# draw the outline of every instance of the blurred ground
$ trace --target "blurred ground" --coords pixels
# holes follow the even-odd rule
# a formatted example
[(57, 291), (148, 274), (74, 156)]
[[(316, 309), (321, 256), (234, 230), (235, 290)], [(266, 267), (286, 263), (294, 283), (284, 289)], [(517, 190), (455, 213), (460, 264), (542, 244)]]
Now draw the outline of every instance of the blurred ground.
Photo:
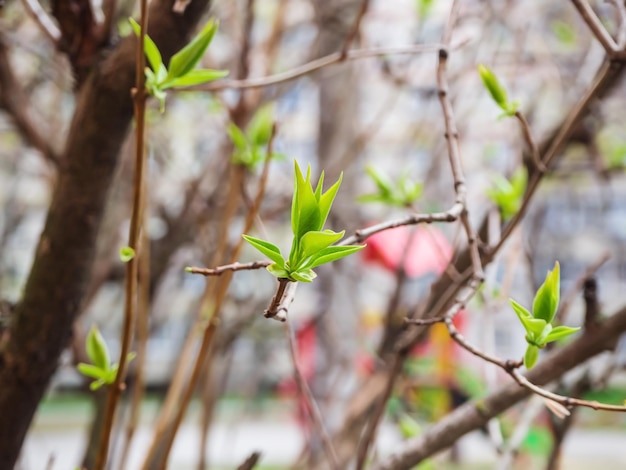
[[(291, 417), (292, 402), (274, 400), (250, 405), (238, 400), (226, 400), (221, 403), (218, 417), (209, 441), (210, 468), (235, 468), (254, 451), (262, 451), (261, 469), (286, 468), (297, 459), (304, 441), (302, 430)], [(22, 470), (36, 470), (47, 468), (66, 470), (75, 468), (84, 448), (87, 420), (90, 415), (88, 403), (84, 399), (49, 403), (42, 406), (25, 447)], [(613, 470), (626, 468), (625, 438), (622, 429), (573, 429), (565, 443), (563, 469), (572, 470), (594, 469)], [(461, 465), (451, 465), (444, 459), (434, 465), (436, 469), (492, 469), (495, 462), (495, 454), (489, 442), (480, 433), (473, 433), (460, 441)], [(170, 468), (178, 470), (196, 469), (199, 434), (196, 408), (192, 407), (173, 449)], [(144, 407), (144, 419), (135, 440), (128, 469), (138, 468), (150, 438), (150, 421), (159, 404), (151, 400)], [(402, 438), (394, 425), (388, 424), (382, 427), (378, 447), (379, 455), (383, 456), (391, 452), (401, 444)], [(515, 468), (534, 469), (543, 468), (543, 459), (537, 458), (533, 460), (526, 459)], [(54, 459), (53, 467), (46, 467), (52, 455)]]

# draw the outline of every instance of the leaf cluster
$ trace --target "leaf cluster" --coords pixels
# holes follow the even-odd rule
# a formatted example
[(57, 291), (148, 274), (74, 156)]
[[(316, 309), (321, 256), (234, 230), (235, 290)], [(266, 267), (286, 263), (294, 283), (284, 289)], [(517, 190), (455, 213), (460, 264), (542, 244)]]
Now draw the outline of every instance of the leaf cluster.
[(524, 358), (524, 364), (528, 370), (536, 363), (540, 349), (545, 347), (549, 343), (568, 337), (580, 329), (579, 327), (558, 326), (554, 327), (552, 323), (558, 309), (560, 297), (560, 267), (557, 260), (552, 271), (548, 271), (545, 281), (538, 290), (533, 301), (532, 313), (511, 298), (510, 303), (526, 332), (527, 349)]
[(520, 209), (527, 185), (527, 172), (525, 168), (519, 168), (513, 175), (510, 181), (500, 175), (495, 175), (493, 182), (493, 188), (487, 190), (487, 195), (499, 208), (505, 222), (515, 215)]
[[(79, 363), (77, 366), (78, 371), (85, 376), (94, 379), (90, 385), (90, 389), (94, 391), (105, 385), (109, 385), (115, 382), (116, 377), (119, 367), (117, 363), (111, 364), (110, 356), (108, 348), (104, 339), (95, 324), (91, 329), (86, 339), (86, 351), (91, 364), (85, 363)], [(130, 353), (127, 357), (127, 362), (129, 362), (135, 357), (135, 353)]]
[[(234, 146), (234, 150), (232, 158), (233, 163), (243, 165), (252, 171), (267, 158), (267, 146), (271, 137), (273, 124), (273, 107), (270, 103), (259, 108), (244, 131), (235, 124), (231, 122), (227, 128), (227, 132)], [(281, 154), (275, 152), (268, 157), (273, 158), (281, 158)]]
[(376, 186), (377, 192), (360, 196), (358, 200), (364, 203), (371, 203), (376, 202), (391, 206), (408, 207), (418, 200), (422, 193), (423, 189), (423, 184), (411, 181), (405, 173), (395, 182), (391, 180), (384, 174), (371, 166), (367, 166), (366, 171)]
[(267, 269), (270, 273), (279, 278), (303, 282), (312, 282), (316, 275), (313, 269), (323, 264), (340, 259), (364, 248), (364, 246), (331, 246), (343, 237), (345, 230), (338, 233), (323, 228), (342, 180), (342, 175), (327, 191), (323, 192), (324, 173), (322, 173), (314, 190), (311, 181), (311, 169), (309, 165), (305, 179), (298, 164), (294, 159), (295, 172), (294, 179), (294, 191), (291, 212), (291, 220), (293, 239), (290, 254), (287, 260), (283, 257), (278, 247), (270, 242), (247, 235), (243, 235), (244, 239), (273, 262)]
[[(168, 69), (163, 62), (161, 54), (157, 46), (149, 36), (145, 34), (144, 50), (151, 67), (145, 68), (146, 81), (145, 85), (148, 93), (156, 98), (159, 102), (161, 112), (164, 111), (166, 93), (167, 89), (193, 86), (209, 82), (227, 76), (229, 71), (206, 69), (195, 69), (212, 40), (218, 28), (218, 22), (211, 19), (205, 26), (188, 44), (171, 57)], [(138, 23), (131, 18), (129, 21), (136, 35), (140, 35), (141, 29)]]
[(478, 65), (478, 70), (484, 85), (490, 94), (495, 103), (502, 109), (503, 113), (500, 117), (510, 117), (515, 115), (519, 107), (519, 102), (509, 100), (507, 91), (497, 78), (493, 71), (484, 65)]

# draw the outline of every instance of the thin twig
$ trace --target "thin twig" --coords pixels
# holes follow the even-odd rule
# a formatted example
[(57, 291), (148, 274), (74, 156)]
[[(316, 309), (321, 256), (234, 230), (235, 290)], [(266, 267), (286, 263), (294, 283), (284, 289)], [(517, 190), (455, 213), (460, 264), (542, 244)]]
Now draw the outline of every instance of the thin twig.
[(608, 55), (618, 52), (619, 48), (615, 41), (608, 32), (594, 11), (586, 0), (572, 0), (572, 2), (578, 11), (582, 18), (598, 41), (599, 41)]
[(509, 375), (521, 386), (526, 388), (537, 395), (560, 404), (566, 407), (587, 407), (596, 410), (602, 410), (620, 412), (626, 412), (626, 406), (604, 404), (596, 401), (583, 400), (564, 396), (551, 392), (529, 381), (519, 370), (522, 365), (521, 361), (504, 360), (486, 353), (477, 348), (468, 342), (456, 328), (450, 318), (447, 318), (445, 323), (451, 338), (463, 348), (472, 354), (503, 369)]
[(540, 152), (537, 144), (532, 135), (529, 124), (525, 116), (521, 111), (517, 110), (514, 115), (520, 123), (524, 137), (530, 149), (532, 158), (535, 168), (538, 172), (542, 173), (546, 171), (546, 167), (541, 160)]
[(42, 7), (40, 3), (36, 0), (22, 0), (23, 5), (28, 13), (37, 24), (41, 30), (55, 46), (57, 45), (61, 39), (61, 33), (55, 22), (50, 16)]
[(618, 19), (617, 22), (618, 26), (616, 38), (616, 41), (619, 49), (623, 49), (626, 45), (626, 6), (623, 0), (611, 0), (611, 2), (614, 6), (616, 10)]
[(532, 383), (522, 374), (516, 369), (512, 369), (509, 373), (520, 385), (530, 390), (534, 393), (538, 395), (561, 404), (567, 407), (584, 407), (596, 410), (602, 410), (616, 412), (626, 412), (626, 406), (606, 404), (594, 401), (583, 400), (560, 395), (546, 390)]
[(113, 25), (116, 19), (116, 14), (117, 0), (105, 0), (102, 8), (104, 17), (104, 21), (100, 27), (99, 36), (100, 34), (100, 40), (102, 44), (106, 44), (109, 40), (111, 36), (113, 29)]
[(289, 349), (293, 364), (294, 370), (294, 378), (300, 393), (306, 404), (306, 407), (309, 412), (312, 422), (323, 444), (324, 450), (330, 466), (334, 470), (339, 470), (338, 458), (325, 425), (319, 408), (305, 379), (304, 378), (298, 365), (298, 361), (294, 333), (289, 322), (285, 319), (284, 325), (286, 334), (288, 339)]
[[(574, 127), (580, 120), (583, 113), (589, 106), (592, 101), (597, 97), (605, 83), (612, 73), (611, 61), (605, 60), (599, 70), (592, 84), (581, 98), (569, 112), (558, 132), (552, 140), (548, 148), (540, 159), (546, 167), (549, 167), (551, 162), (557, 155), (573, 131)], [(537, 189), (542, 178), (543, 174), (539, 173), (535, 173), (530, 180), (520, 208), (503, 230), (501, 237), (493, 248), (489, 251), (488, 258), (491, 260), (500, 249), (523, 218)]]
[(242, 464), (237, 467), (237, 470), (252, 470), (257, 464), (260, 459), (261, 455), (261, 453), (257, 451), (255, 451), (248, 457), (246, 459)]
[(369, 237), (380, 232), (402, 226), (412, 225), (425, 223), (429, 224), (437, 222), (445, 222), (449, 223), (458, 220), (463, 210), (463, 206), (460, 202), (456, 202), (449, 210), (444, 212), (417, 214), (412, 214), (404, 218), (385, 222), (363, 229), (357, 230), (353, 235), (342, 240), (339, 245), (347, 245), (364, 242)]
[(610, 258), (610, 253), (607, 251), (595, 262), (584, 270), (585, 271), (579, 275), (570, 290), (564, 295), (554, 319), (555, 324), (563, 322), (564, 317), (568, 312), (571, 305), (575, 298), (581, 290), (587, 279), (591, 278)]
[[(119, 469), (125, 469), (134, 436), (139, 424), (141, 412), (141, 406), (145, 389), (145, 373), (147, 346), (149, 338), (150, 287), (150, 240), (146, 230), (142, 231), (141, 252), (139, 272), (138, 313), (137, 317), (136, 354), (134, 380), (132, 386), (132, 396), (130, 406), (130, 414), (126, 428), (126, 437), (119, 465)], [(148, 196), (144, 192), (143, 225), (147, 219), (146, 202)], [(147, 191), (147, 179), (144, 179), (144, 191)]]
[(186, 272), (194, 274), (199, 274), (205, 276), (219, 276), (228, 271), (254, 270), (264, 268), (270, 265), (271, 261), (265, 261), (261, 260), (252, 262), (244, 263), (237, 262), (213, 268), (187, 267)]
[(390, 55), (407, 55), (436, 52), (441, 49), (442, 44), (420, 44), (416, 45), (382, 48), (360, 49), (349, 50), (346, 56), (343, 60), (340, 52), (336, 52), (293, 68), (284, 72), (264, 77), (251, 78), (240, 80), (219, 80), (205, 85), (190, 87), (180, 91), (209, 91), (213, 92), (231, 89), (243, 89), (264, 87), (278, 84), (296, 79), (309, 74), (325, 67), (347, 61)]
[[(159, 431), (153, 440), (148, 457), (144, 462), (143, 469), (149, 468), (149, 457), (156, 453), (159, 440), (163, 436), (166, 441), (161, 450), (163, 454), (162, 459), (167, 462), (176, 434), (182, 422), (196, 386), (199, 380), (213, 342), (216, 331), (221, 322), (222, 306), (226, 296), (227, 289), (230, 284), (234, 271), (226, 271), (224, 276), (214, 285), (216, 297), (212, 298), (214, 293), (212, 289), (205, 290), (201, 304), (201, 313), (209, 301), (214, 302), (211, 308), (213, 315), (205, 326), (199, 348), (194, 361), (189, 379), (181, 394), (180, 403), (171, 422), (168, 416), (159, 417)], [(268, 145), (268, 157), (265, 162), (260, 181), (253, 206), (246, 216), (243, 233), (250, 230), (263, 198), (269, 172), (269, 157), (272, 153), (274, 140), (277, 126), (273, 125)], [(241, 186), (240, 183), (245, 173), (245, 168), (241, 166), (235, 166), (234, 182), (229, 186), (232, 192), (229, 196), (228, 200), (230, 204), (226, 210), (228, 218), (232, 217), (237, 205), (237, 200), (234, 196)], [(243, 247), (244, 238), (241, 238), (230, 256), (232, 264), (236, 261)], [(184, 348), (189, 344), (193, 338), (190, 334)], [(226, 231), (220, 238), (225, 244), (226, 236)], [(225, 231), (229, 223), (223, 223), (222, 227)], [(175, 400), (172, 394), (171, 401)], [(224, 250), (218, 250), (219, 254)], [(182, 374), (179, 380), (183, 379)]]
[(144, 46), (148, 20), (147, 0), (140, 0), (140, 25), (141, 29), (137, 43), (136, 82), (133, 92), (133, 99), (135, 119), (135, 172), (133, 184), (133, 194), (132, 211), (129, 232), (128, 245), (135, 251), (135, 255), (126, 265), (124, 318), (118, 369), (114, 383), (109, 387), (100, 445), (96, 459), (95, 470), (104, 470), (107, 461), (110, 438), (119, 399), (125, 386), (124, 382), (128, 365), (127, 357), (129, 353), (133, 337), (137, 304), (137, 286), (140, 250), (140, 240), (144, 206), (143, 197), (144, 193), (145, 133), (145, 116), (146, 96), (144, 72), (145, 62)]
[(353, 24), (344, 42), (341, 52), (341, 62), (347, 58), (349, 49), (351, 44), (355, 39), (359, 33), (361, 23), (364, 16), (368, 9), (369, 5), (369, 0), (362, 0), (361, 5), (358, 11)]

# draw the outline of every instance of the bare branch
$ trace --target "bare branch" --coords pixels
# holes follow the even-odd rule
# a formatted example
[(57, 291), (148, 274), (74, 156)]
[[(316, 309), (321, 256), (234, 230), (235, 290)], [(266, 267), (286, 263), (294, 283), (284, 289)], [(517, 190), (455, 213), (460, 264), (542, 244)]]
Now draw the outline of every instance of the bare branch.
[(219, 276), (228, 271), (254, 270), (264, 268), (272, 263), (268, 261), (253, 261), (255, 262), (243, 263), (236, 262), (234, 263), (225, 265), (214, 268), (208, 268), (190, 267), (186, 268), (186, 271), (193, 274), (199, 274), (205, 276)]
[(49, 136), (45, 136), (41, 129), (37, 126), (35, 120), (32, 115), (32, 109), (27, 95), (20, 85), (18, 79), (14, 74), (9, 59), (8, 49), (4, 37), (0, 35), (0, 107), (6, 110), (15, 124), (17, 130), (28, 144), (40, 151), (46, 160), (58, 167), (60, 163), (60, 157), (50, 144), (50, 140)]
[(586, 0), (572, 0), (572, 2), (578, 11), (584, 21), (605, 50), (608, 55), (618, 52), (619, 48), (615, 41), (608, 32), (589, 4)]
[(361, 23), (362, 20), (369, 7), (369, 0), (362, 0), (362, 2), (353, 24), (347, 36), (341, 51), (341, 59), (342, 61), (346, 59), (348, 54), (349, 48), (351, 44), (357, 36), (359, 32)]
[[(516, 383), (499, 388), (483, 399), (466, 403), (449, 414), (433, 425), (420, 436), (405, 443), (399, 451), (372, 468), (375, 470), (408, 470), (425, 459), (447, 448), (464, 435), (483, 426), (491, 419), (530, 395), (531, 390)], [(535, 367), (529, 371), (525, 377), (530, 383), (540, 386), (544, 385), (562, 376), (568, 371), (615, 344), (616, 340), (626, 329), (626, 308), (623, 308), (593, 330), (585, 333), (569, 344), (549, 354)]]
[(417, 44), (419, 45), (383, 48), (359, 49), (349, 51), (343, 60), (341, 52), (337, 52), (312, 61), (284, 72), (265, 77), (251, 78), (243, 80), (221, 80), (209, 83), (204, 85), (187, 88), (179, 91), (221, 91), (229, 89), (243, 89), (264, 87), (278, 84), (296, 79), (309, 74), (325, 67), (347, 61), (390, 55), (399, 55), (403, 54), (407, 55), (436, 52), (441, 49), (442, 44)]
[(308, 410), (313, 424), (323, 444), (324, 450), (330, 466), (334, 470), (339, 470), (339, 467), (337, 455), (327, 430), (325, 426), (321, 412), (309, 387), (299, 368), (294, 333), (289, 322), (285, 318), (284, 322), (285, 332), (288, 338), (289, 350), (294, 369), (294, 378), (301, 396), (305, 400), (307, 409)]
[(57, 45), (61, 39), (61, 33), (55, 22), (50, 16), (42, 7), (40, 3), (36, 0), (21, 0), (27, 12), (37, 24), (41, 30), (53, 44)]
[(518, 110), (514, 115), (520, 123), (523, 133), (525, 140), (529, 147), (534, 165), (537, 172), (542, 173), (546, 171), (546, 167), (541, 160), (541, 157), (538, 146), (535, 140), (533, 139), (529, 124), (525, 116), (522, 112)]

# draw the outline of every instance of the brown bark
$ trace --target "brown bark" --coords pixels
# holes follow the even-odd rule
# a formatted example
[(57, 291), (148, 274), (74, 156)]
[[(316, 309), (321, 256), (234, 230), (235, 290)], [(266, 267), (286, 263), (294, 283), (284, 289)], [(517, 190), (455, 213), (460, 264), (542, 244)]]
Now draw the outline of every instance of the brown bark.
[[(97, 236), (105, 202), (118, 159), (118, 154), (132, 119), (132, 105), (130, 91), (134, 84), (134, 59), (136, 38), (130, 37), (121, 42), (91, 73), (80, 90), (74, 115), (67, 139), (58, 181), (21, 302), (17, 306), (7, 343), (0, 357), (0, 468), (13, 468), (34, 413), (57, 366), (59, 356), (70, 340), (73, 323), (78, 313), (92, 268)], [(153, 3), (150, 13), (150, 34), (160, 48), (165, 60), (184, 45), (209, 0), (194, 0), (182, 15), (172, 13), (172, 0), (161, 0)]]
[[(399, 451), (374, 467), (375, 470), (400, 470), (412, 468), (427, 458), (449, 447), (465, 434), (485, 426), (489, 420), (505, 411), (531, 394), (529, 390), (513, 383), (495, 391), (482, 400), (469, 402), (452, 412), (432, 426), (421, 436), (405, 443)], [(592, 331), (587, 331), (577, 340), (549, 355), (527, 374), (528, 380), (537, 385), (544, 385), (563, 376), (568, 371), (598, 354), (614, 347), (616, 341), (626, 329), (626, 307), (622, 309)]]

